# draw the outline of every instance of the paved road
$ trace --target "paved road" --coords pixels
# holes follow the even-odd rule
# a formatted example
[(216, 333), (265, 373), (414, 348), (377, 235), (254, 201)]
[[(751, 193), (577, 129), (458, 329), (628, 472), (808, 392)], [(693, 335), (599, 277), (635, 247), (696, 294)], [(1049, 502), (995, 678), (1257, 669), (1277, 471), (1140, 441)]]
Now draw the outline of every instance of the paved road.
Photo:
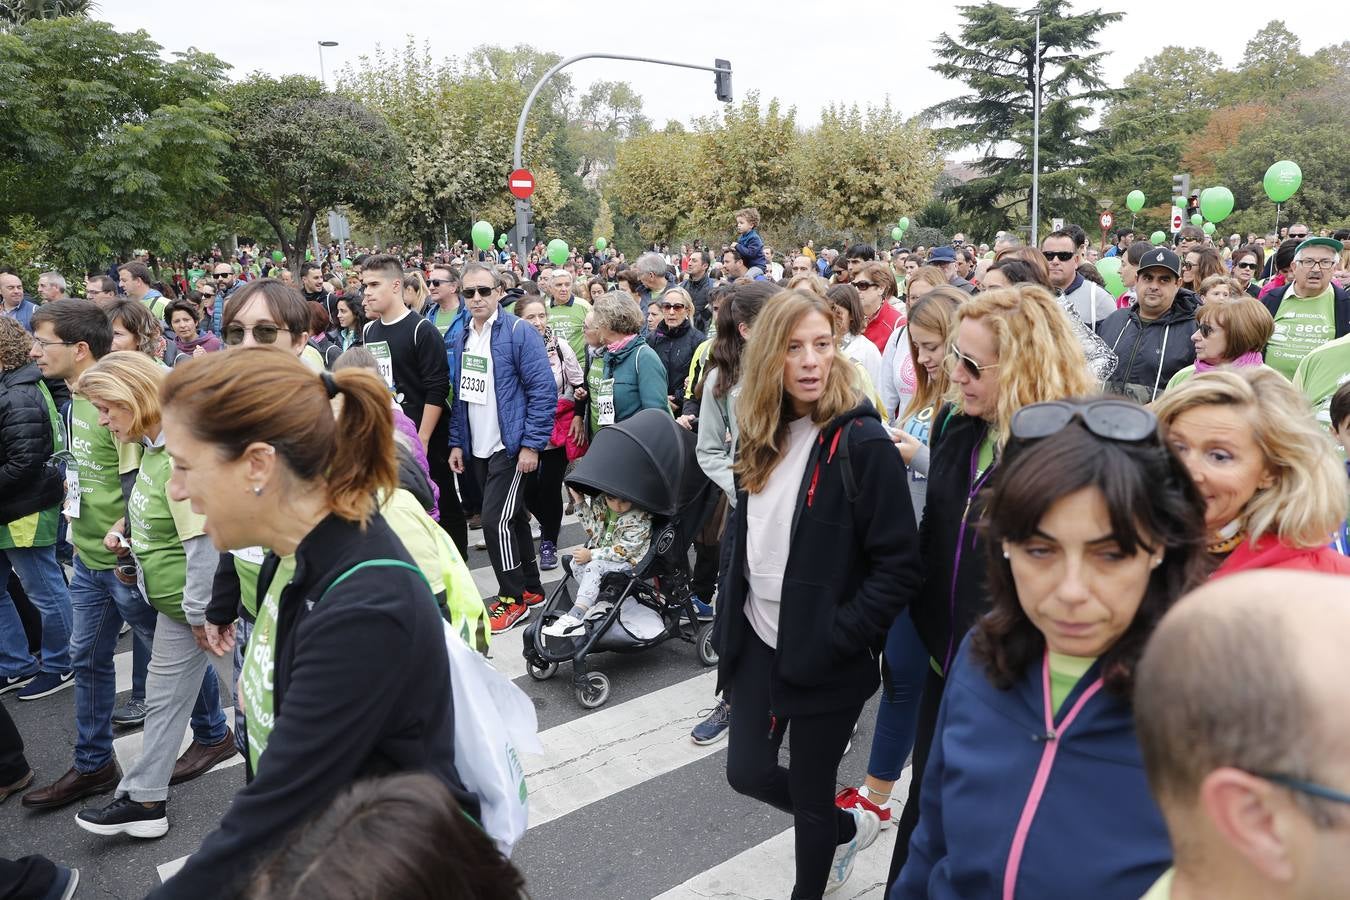
[[(693, 646), (676, 640), (636, 655), (598, 655), (594, 665), (610, 677), (613, 691), (605, 707), (587, 712), (575, 700), (567, 664), (550, 682), (535, 682), (525, 673), (521, 652), (522, 628), (494, 639), (493, 662), (533, 698), (544, 755), (525, 757), (531, 799), (531, 828), (513, 854), (534, 900), (630, 900), (721, 897), (780, 898), (791, 892), (792, 850), (791, 818), (732, 792), (725, 784), (725, 742), (707, 748), (693, 745), (687, 733), (712, 703), (713, 672), (699, 664)], [(81, 805), (46, 813), (29, 813), (13, 798), (0, 807), (0, 854), (11, 857), (38, 851), (82, 870), (80, 897), (139, 898), (174, 871), (218, 821), (245, 777), (239, 756), (193, 782), (170, 789), (170, 831), (162, 840), (108, 839), (83, 832), (72, 821)], [(74, 736), (73, 690), (22, 705), (8, 695), (3, 699), (28, 743), (28, 757), (44, 785), (67, 769)], [(889, 828), (860, 858), (854, 876), (838, 897), (880, 900), (895, 831)], [(853, 748), (840, 767), (841, 786), (862, 783), (875, 713), (875, 697), (862, 716)], [(484, 597), (496, 591), (486, 552), (471, 550), (469, 562)], [(139, 729), (116, 734), (116, 754), (124, 765), (139, 753)], [(130, 642), (124, 636), (117, 651), (119, 693), (130, 688)], [(559, 544), (570, 547), (585, 538), (580, 527), (569, 516)], [(560, 569), (545, 574), (546, 582), (562, 576)]]

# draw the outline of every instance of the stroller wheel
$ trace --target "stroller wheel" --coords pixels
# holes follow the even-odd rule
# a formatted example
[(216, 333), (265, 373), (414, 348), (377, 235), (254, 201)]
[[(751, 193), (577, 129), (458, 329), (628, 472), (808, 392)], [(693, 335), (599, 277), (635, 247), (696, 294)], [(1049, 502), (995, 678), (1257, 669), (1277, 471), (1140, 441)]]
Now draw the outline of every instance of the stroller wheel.
[(526, 658), (527, 666), (527, 671), (531, 678), (537, 681), (544, 681), (553, 677), (556, 673), (559, 665), (555, 662), (546, 662), (535, 655)]
[(712, 640), (713, 623), (709, 622), (700, 627), (696, 635), (695, 642), (699, 660), (704, 666), (711, 667), (718, 665), (719, 657)]
[(597, 672), (591, 672), (583, 676), (585, 681), (579, 681), (575, 689), (578, 702), (587, 709), (594, 709), (604, 704), (608, 699), (610, 692), (610, 681), (604, 674)]

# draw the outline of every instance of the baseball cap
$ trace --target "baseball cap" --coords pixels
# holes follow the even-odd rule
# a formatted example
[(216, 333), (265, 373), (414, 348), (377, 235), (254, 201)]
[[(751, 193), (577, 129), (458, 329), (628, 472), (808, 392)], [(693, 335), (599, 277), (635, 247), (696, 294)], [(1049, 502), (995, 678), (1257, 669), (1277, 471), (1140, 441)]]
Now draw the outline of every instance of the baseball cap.
[(1138, 271), (1143, 271), (1150, 268), (1165, 268), (1180, 278), (1181, 268), (1181, 261), (1177, 254), (1171, 250), (1164, 247), (1157, 247), (1146, 252), (1139, 262)]
[(935, 248), (929, 253), (928, 260), (929, 263), (954, 263), (956, 259), (955, 249), (950, 246), (941, 246)]
[(1330, 237), (1310, 237), (1301, 242), (1296, 248), (1296, 252), (1300, 252), (1308, 247), (1317, 246), (1323, 246), (1331, 248), (1338, 254), (1344, 252), (1344, 246), (1342, 242)]

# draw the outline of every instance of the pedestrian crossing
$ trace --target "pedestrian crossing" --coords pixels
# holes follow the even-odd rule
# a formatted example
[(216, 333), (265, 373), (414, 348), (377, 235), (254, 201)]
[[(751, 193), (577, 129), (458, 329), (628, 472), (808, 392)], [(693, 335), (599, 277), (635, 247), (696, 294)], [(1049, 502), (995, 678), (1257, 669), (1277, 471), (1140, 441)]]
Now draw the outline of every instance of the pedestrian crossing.
[[(610, 703), (596, 710), (584, 710), (574, 699), (570, 666), (563, 664), (554, 678), (538, 683), (526, 674), (522, 651), (524, 628), (493, 637), (490, 662), (531, 696), (538, 714), (542, 754), (523, 756), (530, 796), (530, 828), (513, 855), (534, 900), (582, 896), (621, 900), (702, 900), (708, 896), (780, 898), (791, 893), (793, 838), (790, 817), (732, 792), (724, 780), (726, 742), (700, 748), (689, 739), (689, 731), (714, 703), (715, 672), (698, 663), (693, 645), (676, 640), (639, 654), (598, 654), (590, 667), (607, 672), (613, 685)], [(208, 833), (243, 782), (242, 756), (236, 755), (193, 782), (170, 789), (171, 838), (179, 829), (178, 854), (189, 852), (201, 839), (182, 830)], [(887, 828), (873, 847), (860, 854), (851, 880), (835, 897), (882, 900), (895, 831)], [(854, 748), (840, 767), (840, 787), (861, 784), (875, 712), (875, 699), (861, 718)], [(471, 550), (469, 563), (482, 596), (494, 595), (497, 582), (484, 552)], [(140, 730), (118, 736), (113, 747), (123, 769), (141, 752)], [(175, 874), (188, 857), (158, 857), (151, 883), (136, 886), (144, 891)], [(580, 526), (569, 516), (559, 542), (560, 555), (585, 539)], [(115, 657), (119, 691), (130, 690), (130, 650)], [(564, 577), (562, 567), (542, 574), (547, 589)], [(895, 791), (904, 797), (909, 769)], [(191, 740), (190, 729), (184, 729), (183, 747)], [(212, 808), (198, 808), (207, 797)]]

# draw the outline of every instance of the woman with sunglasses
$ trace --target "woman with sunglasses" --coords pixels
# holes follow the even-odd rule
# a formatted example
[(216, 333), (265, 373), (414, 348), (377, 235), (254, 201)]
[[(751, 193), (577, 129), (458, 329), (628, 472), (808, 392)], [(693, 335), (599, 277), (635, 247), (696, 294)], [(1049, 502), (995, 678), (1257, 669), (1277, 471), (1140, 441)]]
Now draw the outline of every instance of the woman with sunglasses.
[(906, 317), (894, 303), (896, 296), (896, 280), (888, 264), (869, 262), (864, 264), (849, 282), (858, 291), (863, 315), (859, 328), (861, 333), (874, 344), (879, 353), (884, 352), (893, 332), (903, 326)]
[(1257, 273), (1261, 270), (1264, 255), (1262, 249), (1254, 245), (1241, 247), (1233, 253), (1231, 260), (1231, 274), (1245, 293), (1255, 298), (1259, 298), (1260, 292), (1260, 286), (1256, 279)]
[(1218, 565), (1215, 578), (1253, 568), (1296, 568), (1350, 575), (1350, 560), (1327, 546), (1346, 516), (1346, 477), (1343, 463), (1302, 394), (1274, 369), (1261, 366), (1218, 370), (1200, 374), (1163, 396), (1155, 406), (1164, 438), (1187, 467), (1205, 503), (1205, 522), (1211, 556)]
[(1155, 625), (1175, 601), (1206, 578), (1202, 502), (1182, 463), (1161, 442), (1152, 413), (1122, 399), (1031, 404), (1012, 415), (1010, 441), (983, 512), (981, 562), (986, 566), (990, 611), (979, 619), (952, 661), (932, 747), (927, 759), (918, 825), (890, 900), (998, 900), (1141, 896), (1169, 864), (1173, 853), (1161, 814), (1149, 793), (1131, 714), (1130, 696), (1136, 664)]
[(667, 396), (675, 416), (681, 414), (685, 396), (685, 382), (693, 355), (706, 336), (703, 332), (694, 327), (692, 320), (694, 305), (689, 293), (682, 287), (671, 287), (662, 294), (659, 302), (663, 316), (648, 336), (649, 344), (664, 364), (667, 375)]
[[(874, 842), (881, 823), (866, 809), (840, 810), (834, 803), (836, 771), (862, 707), (878, 685), (877, 655), (887, 628), (918, 588), (918, 550), (912, 513), (904, 504), (904, 470), (874, 407), (856, 388), (851, 365), (838, 357), (836, 327), (827, 301), (808, 291), (783, 291), (766, 303), (744, 354), (743, 389), (736, 406), (740, 432), (736, 454), (737, 500), (719, 615), (718, 691), (728, 691), (732, 705), (726, 776), (732, 788), (794, 816), (795, 898), (817, 898), (840, 887), (850, 874), (857, 853)], [(790, 734), (790, 764), (781, 766), (778, 753), (786, 731)]]
[(322, 355), (309, 343), (310, 309), (299, 292), (275, 279), (257, 279), (246, 284), (231, 296), (227, 302), (222, 316), (222, 336), (227, 347), (276, 344), (289, 349), (316, 372), (326, 367)]
[(1182, 262), (1181, 284), (1183, 288), (1187, 288), (1199, 295), (1200, 286), (1211, 276), (1228, 274), (1217, 251), (1207, 247), (1197, 247), (1187, 251)]
[(1245, 293), (1234, 299), (1208, 303), (1199, 307), (1196, 313), (1197, 328), (1192, 337), (1196, 355), (1196, 363), (1179, 370), (1167, 384), (1166, 390), (1170, 391), (1189, 380), (1197, 374), (1213, 370), (1221, 366), (1248, 367), (1264, 365), (1262, 353), (1274, 330), (1274, 320), (1264, 304)]
[(967, 299), (957, 311), (956, 335), (943, 362), (956, 398), (936, 413), (930, 443), (929, 483), (921, 530), (923, 588), (909, 610), (932, 663), (924, 686), (915, 738), (913, 776), (908, 800), (903, 809), (890, 879), (902, 864), (918, 812), (925, 760), (935, 733), (938, 708), (957, 647), (975, 620), (986, 610), (985, 567), (975, 540), (981, 514), (980, 492), (998, 468), (1001, 451), (1010, 434), (1012, 416), (1021, 406), (1091, 393), (1096, 385), (1067, 315), (1051, 293), (1038, 285), (1023, 284), (983, 292)]

